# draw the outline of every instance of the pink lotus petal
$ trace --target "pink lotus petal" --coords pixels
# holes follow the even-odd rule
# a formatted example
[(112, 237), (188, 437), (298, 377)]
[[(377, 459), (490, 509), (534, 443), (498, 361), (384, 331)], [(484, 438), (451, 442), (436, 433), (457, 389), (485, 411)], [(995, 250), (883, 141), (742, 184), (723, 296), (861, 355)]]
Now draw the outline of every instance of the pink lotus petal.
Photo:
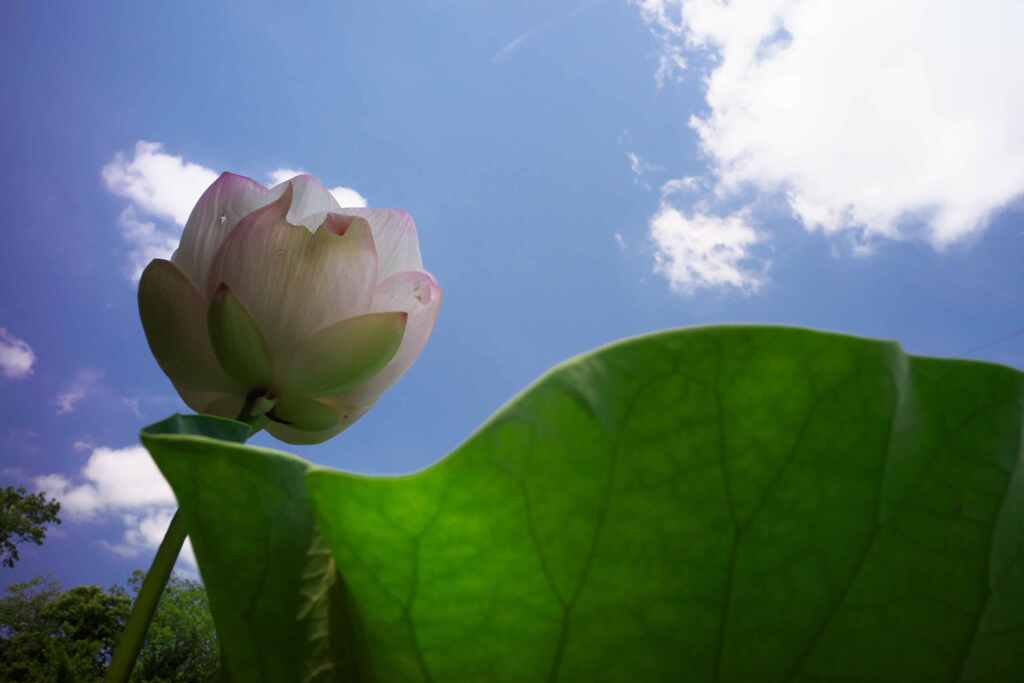
[(415, 361), (425, 346), (432, 332), (442, 301), (442, 291), (432, 275), (423, 271), (409, 271), (395, 274), (381, 282), (376, 289), (371, 307), (372, 311), (405, 311), (408, 315), (404, 336), (400, 347), (391, 362), (378, 374), (366, 383), (338, 397), (352, 404), (361, 405), (372, 402), (402, 376)]
[[(189, 217), (180, 245), (170, 261), (153, 261), (140, 282), (140, 312), (152, 351), (186, 403), (200, 413), (237, 417), (248, 391), (262, 388), (278, 410), (267, 413), (267, 431), (287, 443), (319, 443), (342, 431), (359, 418), (415, 361), (432, 333), (443, 295), (433, 276), (423, 270), (415, 223), (405, 211), (390, 209), (341, 208), (333, 194), (314, 177), (303, 174), (269, 189), (250, 179), (225, 172), (204, 193)], [(346, 323), (379, 319), (389, 324), (377, 325)]]
[(406, 271), (423, 271), (423, 266), (418, 241), (417, 229), (414, 220), (406, 211), (398, 209), (350, 208), (344, 208), (337, 212), (343, 215), (359, 216), (366, 219), (372, 228), (380, 265), (380, 278), (385, 279), (396, 273)]
[(211, 296), (221, 283), (226, 283), (251, 314), (265, 338), (271, 355), (276, 360), (296, 344), (314, 333), (339, 321), (369, 312), (374, 284), (377, 280), (377, 258), (369, 225), (363, 220), (353, 220), (341, 236), (328, 229), (320, 229), (314, 234), (287, 221), (292, 195), (290, 185), (278, 200), (243, 219), (222, 246), (211, 267), (205, 287)]
[(196, 287), (202, 289), (211, 263), (222, 243), (241, 220), (253, 211), (269, 203), (278, 195), (252, 179), (231, 173), (222, 173), (217, 179), (203, 194), (189, 216), (178, 248), (172, 257), (172, 261), (185, 273)]

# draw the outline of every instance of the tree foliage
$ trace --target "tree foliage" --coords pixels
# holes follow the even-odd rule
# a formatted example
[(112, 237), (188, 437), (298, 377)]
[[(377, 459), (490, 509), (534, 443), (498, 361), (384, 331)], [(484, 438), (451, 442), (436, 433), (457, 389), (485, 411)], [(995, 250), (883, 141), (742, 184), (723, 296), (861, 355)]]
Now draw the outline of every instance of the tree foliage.
[(48, 499), (43, 493), (29, 494), (24, 487), (8, 486), (0, 490), (0, 563), (8, 567), (13, 567), (20, 558), (17, 545), (29, 541), (41, 546), (45, 537), (47, 524), (61, 524), (58, 516), (60, 505), (59, 501)]
[[(216, 673), (219, 657), (214, 625), (205, 589), (198, 581), (172, 576), (165, 589), (153, 621), (147, 633), (146, 643), (137, 661), (132, 683), (198, 683), (207, 681)], [(145, 576), (143, 572), (136, 571), (128, 582), (137, 594)]]
[[(97, 586), (80, 586), (64, 590), (55, 582), (38, 577), (30, 581), (10, 586), (0, 602), (0, 680), (9, 683), (100, 683), (131, 609), (132, 594), (122, 585), (104, 589)], [(198, 581), (172, 577), (159, 606), (132, 678), (132, 683), (205, 683), (216, 673), (218, 658), (217, 642), (204, 588)], [(137, 592), (144, 574), (136, 571), (129, 580), (129, 588)]]
[(38, 578), (28, 582), (9, 586), (7, 595), (0, 602), (0, 681), (35, 683), (65, 680), (87, 683), (101, 680), (118, 636), (129, 613), (131, 601), (124, 589), (117, 587), (105, 590), (97, 586), (79, 586), (62, 592), (56, 583)]

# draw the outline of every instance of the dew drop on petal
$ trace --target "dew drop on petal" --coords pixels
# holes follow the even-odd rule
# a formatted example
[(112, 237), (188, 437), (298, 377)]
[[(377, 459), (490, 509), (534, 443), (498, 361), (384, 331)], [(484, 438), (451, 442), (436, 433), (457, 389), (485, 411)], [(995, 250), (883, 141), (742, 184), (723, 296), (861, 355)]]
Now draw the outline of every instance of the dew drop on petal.
[(429, 303), (431, 297), (430, 288), (421, 283), (416, 285), (413, 294), (417, 301), (423, 304)]
[(218, 219), (219, 223), (222, 225), (226, 223), (227, 217), (226, 215), (221, 215)]

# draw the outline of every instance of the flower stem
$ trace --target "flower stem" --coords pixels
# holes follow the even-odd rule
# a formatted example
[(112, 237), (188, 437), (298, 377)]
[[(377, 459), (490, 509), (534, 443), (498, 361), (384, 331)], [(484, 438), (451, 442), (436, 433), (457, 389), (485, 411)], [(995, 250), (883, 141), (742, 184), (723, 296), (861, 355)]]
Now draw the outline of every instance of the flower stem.
[(254, 429), (254, 433), (260, 429), (265, 424), (266, 420), (265, 414), (274, 406), (276, 399), (272, 399), (268, 398), (266, 392), (260, 389), (255, 389), (247, 394), (244, 403), (236, 420), (242, 422), (246, 422)]
[[(179, 509), (173, 517), (138, 593), (122, 635), (113, 653), (111, 663), (105, 679), (106, 683), (128, 683), (140, 652), (144, 644), (146, 634), (188, 533)], [(249, 437), (259, 430), (264, 418), (252, 415), (253, 409), (261, 395), (254, 392), (247, 396), (237, 420), (248, 423), (253, 429)]]
[(180, 511), (176, 511), (137, 596), (124, 632), (113, 654), (112, 661), (106, 677), (107, 683), (127, 683), (145, 640), (145, 636), (166, 584), (170, 576), (187, 533)]

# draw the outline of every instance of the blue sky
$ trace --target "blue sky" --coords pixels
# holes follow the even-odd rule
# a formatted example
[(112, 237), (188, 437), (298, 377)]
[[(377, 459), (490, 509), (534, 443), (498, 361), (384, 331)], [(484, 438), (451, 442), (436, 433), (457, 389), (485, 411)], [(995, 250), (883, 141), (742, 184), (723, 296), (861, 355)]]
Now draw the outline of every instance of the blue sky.
[[(913, 354), (974, 357), (1024, 368), (1024, 269), (1024, 142), (1019, 129), (1024, 103), (1012, 65), (1024, 62), (1024, 48), (1009, 32), (1024, 19), (1013, 0), (963, 10), (959, 3), (857, 3), (843, 9), (813, 10), (794, 0), (722, 4), (711, 0), (613, 0), (485, 3), (452, 0), (402, 3), (191, 3), (13, 4), (1, 53), (4, 248), (0, 250), (0, 437), (3, 447), (0, 482), (57, 492), (65, 501), (64, 524), (3, 577), (5, 584), (47, 572), (66, 584), (123, 582), (132, 569), (146, 566), (173, 505), (137, 444), (138, 429), (184, 407), (149, 353), (137, 315), (134, 272), (149, 257), (166, 255), (209, 176), (227, 169), (269, 183), (275, 170), (302, 169), (377, 206), (405, 207), (417, 220), (424, 261), (446, 292), (433, 339), (413, 369), (355, 427), (321, 446), (287, 448), (319, 463), (362, 472), (395, 473), (416, 470), (446, 455), (514, 394), (560, 360), (617, 339), (665, 328), (727, 322), (785, 323), (898, 340)], [(264, 435), (255, 444), (283, 447)]]

